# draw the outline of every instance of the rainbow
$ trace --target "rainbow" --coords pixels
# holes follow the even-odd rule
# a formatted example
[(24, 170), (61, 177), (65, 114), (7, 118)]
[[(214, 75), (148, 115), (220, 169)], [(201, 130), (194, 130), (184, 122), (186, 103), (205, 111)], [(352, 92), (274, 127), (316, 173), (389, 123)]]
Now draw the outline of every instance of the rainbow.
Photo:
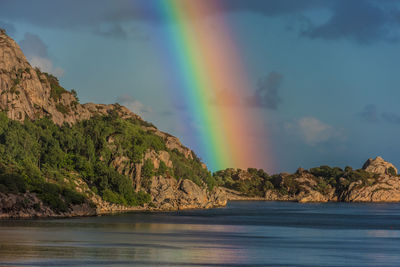
[(184, 88), (179, 92), (175, 92), (175, 97), (180, 97), (188, 108), (200, 133), (197, 141), (202, 150), (201, 154), (208, 167), (213, 171), (230, 167), (236, 168), (259, 167), (265, 167), (269, 159), (265, 150), (258, 148), (253, 136), (261, 133), (265, 134), (264, 143), (268, 140), (263, 125), (263, 120), (254, 108), (244, 107), (243, 103), (253, 90), (249, 90), (252, 86), (249, 80), (233, 34), (227, 22), (220, 16), (209, 21), (206, 14), (214, 14), (218, 12), (220, 1), (172, 1), (157, 1), (162, 17), (169, 22), (163, 45), (169, 49), (168, 71), (174, 72), (178, 78), (179, 88)]

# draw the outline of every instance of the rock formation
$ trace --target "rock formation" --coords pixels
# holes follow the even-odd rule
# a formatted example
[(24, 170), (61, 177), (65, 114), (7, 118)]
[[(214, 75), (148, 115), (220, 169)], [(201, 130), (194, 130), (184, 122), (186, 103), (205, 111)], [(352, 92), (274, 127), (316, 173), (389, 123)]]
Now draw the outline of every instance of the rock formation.
[(385, 161), (382, 157), (379, 156), (374, 159), (368, 159), (363, 166), (363, 169), (369, 172), (375, 173), (378, 174), (397, 175), (397, 169), (394, 165), (390, 163)]
[(64, 123), (74, 123), (80, 120), (88, 119), (92, 116), (98, 114), (107, 114), (115, 110), (122, 118), (139, 118), (137, 115), (131, 112), (127, 108), (117, 105), (108, 105), (88, 103), (83, 105), (79, 104), (75, 95), (60, 86), (56, 77), (46, 73), (42, 73), (39, 69), (32, 67), (26, 59), (23, 53), (17, 43), (1, 30), (0, 35), (0, 106), (1, 110), (6, 111), (9, 118), (16, 120), (23, 121), (27, 118), (32, 119), (37, 119), (49, 115), (56, 124), (61, 125)]
[[(137, 121), (144, 132), (160, 137), (165, 145), (165, 150), (156, 150), (149, 148), (140, 161), (134, 160), (120, 153), (122, 149), (116, 146), (112, 135), (108, 137), (107, 144), (112, 154), (109, 165), (114, 167), (119, 173), (130, 178), (133, 186), (138, 192), (143, 190), (151, 195), (151, 203), (141, 207), (132, 207), (106, 202), (98, 193), (93, 191), (85, 181), (78, 177), (74, 178), (75, 190), (83, 194), (88, 198), (83, 205), (71, 207), (68, 212), (55, 212), (48, 207), (33, 193), (28, 192), (19, 194), (11, 193), (0, 193), (0, 217), (12, 217), (71, 216), (88, 215), (135, 210), (170, 210), (200, 208), (208, 208), (226, 205), (226, 199), (222, 191), (216, 188), (210, 192), (205, 183), (197, 184), (190, 180), (166, 175), (155, 175), (144, 185), (142, 169), (146, 160), (150, 161), (155, 170), (159, 169), (161, 164), (170, 170), (174, 167), (170, 155), (171, 151), (176, 151), (188, 161), (195, 160), (195, 155), (191, 150), (181, 144), (178, 138), (159, 130), (151, 124), (146, 122), (126, 108), (117, 104), (109, 105), (89, 103), (80, 105), (74, 90), (70, 91), (63, 88), (56, 77), (31, 66), (16, 42), (6, 34), (5, 30), (0, 30), (0, 110), (6, 113), (8, 118), (22, 122), (26, 120), (36, 120), (47, 116), (57, 125), (73, 125), (78, 122), (88, 120), (95, 116), (106, 116), (112, 114), (123, 119)], [(206, 169), (204, 163), (202, 168)], [(71, 175), (76, 176), (76, 172)]]
[(229, 169), (215, 173), (222, 180), (220, 183), (224, 186), (230, 187), (230, 189), (224, 189), (229, 200), (260, 200), (277, 201), (316, 202), (400, 202), (400, 177), (398, 176), (396, 167), (392, 164), (383, 160), (380, 156), (376, 158), (367, 160), (362, 169), (358, 170), (353, 170), (348, 167), (345, 170), (323, 166), (306, 170), (300, 168), (293, 174), (285, 173), (269, 176), (259, 170), (239, 170)]

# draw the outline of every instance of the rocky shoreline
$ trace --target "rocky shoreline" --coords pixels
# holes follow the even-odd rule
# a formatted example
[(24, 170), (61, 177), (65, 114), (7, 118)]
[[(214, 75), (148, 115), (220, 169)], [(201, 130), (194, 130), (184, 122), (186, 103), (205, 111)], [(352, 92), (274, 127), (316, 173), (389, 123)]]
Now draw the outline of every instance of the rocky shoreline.
[[(374, 178), (367, 181), (358, 180), (348, 184), (340, 191), (328, 184), (323, 191), (318, 190), (318, 179), (308, 171), (300, 170), (293, 174), (300, 189), (294, 194), (283, 194), (277, 190), (266, 190), (264, 197), (247, 195), (235, 190), (222, 187), (215, 187), (211, 192), (204, 187), (200, 187), (193, 182), (186, 179), (179, 181), (173, 178), (158, 176), (153, 177), (150, 189), (152, 201), (142, 206), (130, 207), (111, 203), (104, 201), (99, 196), (92, 194), (91, 200), (81, 205), (72, 206), (68, 212), (56, 213), (46, 206), (33, 193), (17, 194), (8, 194), (0, 193), (0, 219), (58, 218), (84, 216), (97, 216), (129, 212), (160, 212), (193, 209), (207, 209), (227, 206), (227, 201), (286, 201), (304, 203), (349, 202), (387, 203), (392, 202), (400, 202), (400, 177), (393, 174), (393, 169), (397, 174), (397, 169), (390, 163), (385, 161), (380, 157), (369, 159), (363, 167), (364, 170), (374, 174)], [(279, 174), (283, 184), (289, 174)], [(345, 179), (340, 177), (339, 181), (345, 183)], [(80, 184), (80, 188), (86, 188)]]
[[(362, 169), (356, 171), (367, 177), (358, 178), (350, 177), (321, 177), (310, 171), (299, 169), (294, 174), (282, 173), (274, 176), (274, 181), (278, 188), (266, 189), (263, 196), (250, 196), (236, 190), (228, 189), (224, 190), (228, 200), (289, 201), (304, 203), (315, 202), (400, 202), (400, 178), (397, 174), (397, 168), (392, 164), (384, 160), (380, 156), (374, 159), (370, 159), (364, 164)], [(238, 177), (246, 180), (250, 176), (242, 173)], [(335, 168), (326, 168), (331, 171)]]
[(151, 203), (140, 206), (126, 206), (112, 203), (105, 201), (99, 196), (90, 191), (87, 186), (83, 186), (81, 181), (78, 188), (85, 190), (85, 194), (91, 196), (90, 199), (81, 205), (74, 205), (70, 207), (69, 211), (57, 213), (44, 204), (34, 193), (9, 194), (0, 192), (0, 219), (19, 219), (42, 218), (58, 218), (88, 216), (97, 216), (131, 212), (158, 212), (173, 211), (193, 209), (207, 209), (227, 206), (227, 199), (224, 190), (218, 187), (214, 188), (211, 192), (204, 187), (200, 187), (191, 181), (186, 179), (179, 181), (173, 178), (153, 177), (150, 191), (152, 199)]

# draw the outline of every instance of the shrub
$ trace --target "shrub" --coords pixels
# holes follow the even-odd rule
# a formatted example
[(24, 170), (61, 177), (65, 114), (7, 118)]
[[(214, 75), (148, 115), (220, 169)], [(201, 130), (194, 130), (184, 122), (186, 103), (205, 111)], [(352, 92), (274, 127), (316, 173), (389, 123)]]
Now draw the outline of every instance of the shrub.
[(21, 175), (14, 173), (4, 173), (0, 175), (0, 183), (1, 187), (0, 191), (4, 192), (5, 193), (25, 193), (26, 191), (26, 186), (24, 180), (24, 179)]
[(118, 195), (109, 189), (107, 187), (102, 193), (102, 198), (106, 201), (113, 203), (118, 203), (122, 204)]
[(392, 167), (389, 167), (388, 170), (388, 174), (393, 176), (397, 176), (396, 170)]
[(149, 159), (147, 159), (144, 163), (144, 164), (141, 171), (141, 182), (142, 186), (146, 189), (150, 189), (151, 179), (155, 174), (154, 170), (154, 166), (151, 160)]
[(79, 193), (74, 190), (66, 188), (64, 188), (62, 194), (64, 197), (66, 204), (69, 205), (71, 204), (76, 205), (84, 203), (85, 199), (83, 195)]
[(72, 89), (71, 92), (71, 94), (75, 97), (76, 101), (77, 101), (75, 105), (79, 102), (79, 100), (76, 90)]
[(56, 108), (60, 113), (64, 114), (68, 114), (69, 112), (68, 106), (67, 108), (64, 104), (60, 103), (57, 103), (59, 104), (56, 104)]
[(165, 175), (167, 173), (168, 169), (168, 168), (165, 163), (165, 162), (161, 160), (159, 166), (159, 167), (156, 174), (159, 175)]

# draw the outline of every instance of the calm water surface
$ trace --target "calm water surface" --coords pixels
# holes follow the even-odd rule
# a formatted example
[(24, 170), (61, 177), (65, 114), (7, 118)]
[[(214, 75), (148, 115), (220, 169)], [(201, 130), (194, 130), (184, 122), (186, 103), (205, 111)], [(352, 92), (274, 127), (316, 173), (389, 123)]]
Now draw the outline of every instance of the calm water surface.
[(162, 213), (136, 213), (99, 217), (46, 220), (22, 220), (0, 221), (0, 266), (6, 266), (181, 266), (193, 265), (198, 266), (400, 266), (400, 204), (348, 204), (344, 203), (310, 204), (275, 202), (232, 202), (225, 208), (209, 210)]

